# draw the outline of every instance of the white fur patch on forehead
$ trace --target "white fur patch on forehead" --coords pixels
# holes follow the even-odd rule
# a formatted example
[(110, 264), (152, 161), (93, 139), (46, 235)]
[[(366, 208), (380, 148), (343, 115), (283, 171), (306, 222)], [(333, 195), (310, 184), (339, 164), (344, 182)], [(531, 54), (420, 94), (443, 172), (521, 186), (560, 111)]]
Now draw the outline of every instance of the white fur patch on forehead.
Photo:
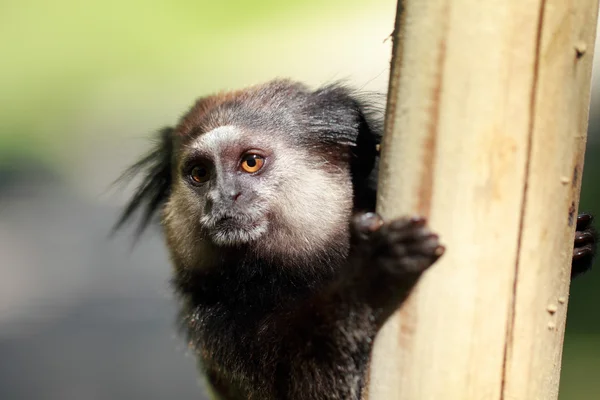
[(225, 145), (236, 142), (242, 137), (243, 133), (241, 129), (232, 125), (224, 125), (216, 128), (208, 132), (202, 134), (190, 144), (190, 147), (198, 149), (203, 149), (215, 154)]

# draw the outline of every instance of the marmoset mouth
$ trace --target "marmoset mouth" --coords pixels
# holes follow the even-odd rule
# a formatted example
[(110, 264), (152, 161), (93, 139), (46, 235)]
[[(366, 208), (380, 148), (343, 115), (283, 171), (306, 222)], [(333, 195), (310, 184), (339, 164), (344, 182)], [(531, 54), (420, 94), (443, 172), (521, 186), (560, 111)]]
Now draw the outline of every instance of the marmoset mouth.
[(225, 216), (216, 221), (215, 225), (216, 229), (233, 229), (246, 231), (250, 231), (259, 227), (263, 225), (263, 221), (259, 220), (252, 220), (248, 218), (244, 218), (233, 216)]
[(218, 245), (235, 245), (246, 244), (259, 238), (262, 234), (266, 232), (268, 223), (263, 219), (254, 220), (252, 221), (236, 217), (228, 216), (219, 219), (211, 230), (211, 236), (214, 243)]
[(239, 228), (241, 224), (242, 225), (243, 225), (242, 220), (241, 222), (239, 218), (236, 218), (232, 216), (224, 216), (217, 220), (216, 224), (215, 224), (217, 228), (221, 229), (225, 228), (226, 229)]

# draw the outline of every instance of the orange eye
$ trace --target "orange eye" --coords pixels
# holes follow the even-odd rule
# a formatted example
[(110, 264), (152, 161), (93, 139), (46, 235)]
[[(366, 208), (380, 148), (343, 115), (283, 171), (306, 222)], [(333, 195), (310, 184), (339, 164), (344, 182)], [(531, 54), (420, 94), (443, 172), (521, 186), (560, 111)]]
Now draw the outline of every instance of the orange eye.
[(247, 154), (242, 157), (241, 167), (243, 171), (249, 173), (253, 173), (259, 171), (263, 167), (265, 160), (262, 156), (255, 154)]
[(191, 180), (195, 183), (203, 183), (207, 181), (208, 181), (209, 177), (210, 177), (208, 169), (203, 165), (197, 165), (191, 170), (190, 175)]

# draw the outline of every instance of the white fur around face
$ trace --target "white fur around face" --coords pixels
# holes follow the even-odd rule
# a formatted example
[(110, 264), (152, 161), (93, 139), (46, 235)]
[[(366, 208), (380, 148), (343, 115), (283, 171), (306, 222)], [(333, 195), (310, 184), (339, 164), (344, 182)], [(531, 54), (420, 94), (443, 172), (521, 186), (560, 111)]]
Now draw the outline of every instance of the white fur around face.
[[(200, 189), (193, 188), (180, 176), (175, 176), (172, 194), (166, 206), (163, 221), (170, 239), (170, 245), (178, 259), (185, 259), (185, 265), (200, 266), (202, 248), (210, 247), (247, 246), (256, 255), (271, 259), (284, 259), (304, 258), (313, 253), (326, 251), (332, 240), (344, 240), (348, 235), (348, 228), (352, 207), (352, 184), (348, 168), (334, 168), (321, 156), (285, 142), (283, 135), (269, 135), (259, 132), (249, 132), (234, 126), (222, 126), (200, 136), (188, 145), (189, 149), (208, 154), (214, 162), (217, 175), (231, 165), (231, 155), (225, 155), (223, 150), (235, 145), (245, 144), (250, 148), (259, 149), (269, 154), (268, 161), (269, 165), (264, 174), (244, 178), (252, 183), (245, 189), (252, 194), (249, 201), (236, 209), (222, 211), (218, 214), (214, 212), (206, 212), (205, 204), (215, 185), (207, 184)], [(219, 229), (217, 225), (222, 215), (233, 216), (239, 224), (235, 229)], [(210, 179), (219, 179), (219, 175)]]
[(316, 157), (305, 151), (292, 150), (283, 148), (279, 150), (286, 163), (277, 164), (277, 174), (285, 177), (271, 195), (278, 200), (272, 203), (275, 209), (274, 214), (278, 217), (279, 229), (272, 231), (271, 240), (264, 244), (265, 252), (277, 252), (285, 249), (292, 254), (301, 256), (321, 250), (331, 242), (332, 238), (347, 232), (352, 208), (352, 186), (349, 171), (340, 169), (333, 173), (331, 166), (326, 167), (327, 160)]

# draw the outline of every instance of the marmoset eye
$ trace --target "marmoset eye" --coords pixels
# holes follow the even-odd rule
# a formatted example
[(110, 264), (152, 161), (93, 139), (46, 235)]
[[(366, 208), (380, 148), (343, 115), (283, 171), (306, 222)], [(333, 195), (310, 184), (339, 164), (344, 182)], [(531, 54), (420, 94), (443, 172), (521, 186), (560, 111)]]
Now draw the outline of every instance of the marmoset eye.
[(265, 161), (264, 157), (257, 154), (249, 153), (242, 157), (241, 168), (244, 172), (250, 173), (254, 173), (260, 170), (264, 165)]
[(193, 184), (200, 184), (204, 183), (209, 180), (210, 176), (210, 175), (209, 171), (207, 167), (201, 164), (194, 167), (193, 167), (189, 174), (189, 177)]

